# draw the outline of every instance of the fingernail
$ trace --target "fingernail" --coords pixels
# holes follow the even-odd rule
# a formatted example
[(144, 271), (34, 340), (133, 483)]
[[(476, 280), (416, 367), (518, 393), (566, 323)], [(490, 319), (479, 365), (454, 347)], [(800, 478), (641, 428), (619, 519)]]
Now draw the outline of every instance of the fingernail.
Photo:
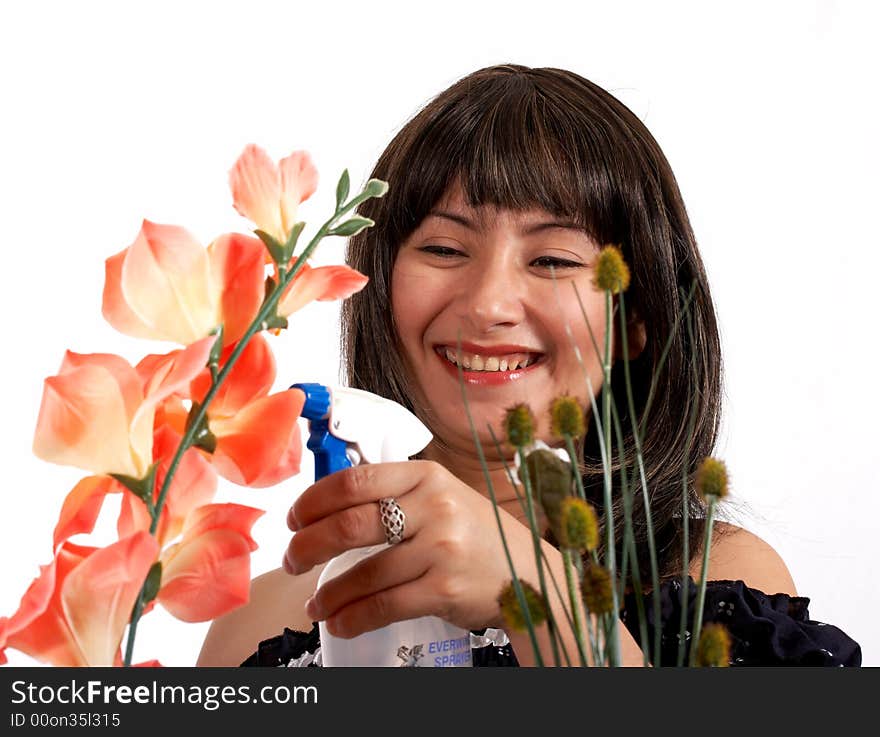
[(291, 511), (289, 516), (290, 518), (290, 529), (293, 531), (297, 531), (300, 529), (300, 525), (293, 512)]
[(313, 619), (317, 619), (318, 612), (318, 608), (315, 602), (314, 595), (307, 600), (305, 607), (305, 611), (308, 616)]

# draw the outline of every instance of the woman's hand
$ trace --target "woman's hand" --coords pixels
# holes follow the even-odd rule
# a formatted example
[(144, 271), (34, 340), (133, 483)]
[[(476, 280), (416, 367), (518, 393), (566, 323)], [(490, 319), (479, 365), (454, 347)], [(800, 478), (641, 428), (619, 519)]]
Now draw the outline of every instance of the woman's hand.
[[(466, 629), (503, 626), (496, 596), (512, 576), (502, 544), (492, 502), (434, 461), (413, 461), (359, 465), (328, 475), (304, 491), (290, 510), (287, 526), (296, 531), (285, 553), (284, 570), (299, 575), (347, 550), (386, 542), (377, 501), (392, 496), (407, 516), (402, 541), (361, 561), (345, 572), (323, 584), (308, 603), (306, 613), (315, 620), (325, 620), (331, 633), (346, 638), (383, 627), (389, 623), (432, 614)], [(537, 572), (530, 529), (499, 507), (504, 533), (518, 576), (537, 584)]]

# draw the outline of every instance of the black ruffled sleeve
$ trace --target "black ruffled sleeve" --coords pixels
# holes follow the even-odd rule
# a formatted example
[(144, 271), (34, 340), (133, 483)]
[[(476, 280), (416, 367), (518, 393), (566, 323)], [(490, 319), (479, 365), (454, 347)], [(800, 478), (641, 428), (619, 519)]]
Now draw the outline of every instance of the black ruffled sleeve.
[[(809, 619), (809, 598), (778, 593), (771, 595), (745, 585), (743, 581), (720, 580), (707, 582), (702, 623), (717, 622), (725, 625), (731, 636), (730, 666), (860, 666), (862, 657), (859, 644), (835, 626)], [(680, 579), (661, 584), (661, 666), (676, 665), (682, 601), (682, 589)], [(625, 595), (621, 619), (637, 643), (641, 644), (635, 594), (631, 592)], [(696, 600), (696, 583), (689, 577), (687, 597), (686, 658), (691, 644), (690, 632)], [(652, 594), (644, 594), (645, 616), (648, 624), (649, 656), (653, 654), (654, 626)]]

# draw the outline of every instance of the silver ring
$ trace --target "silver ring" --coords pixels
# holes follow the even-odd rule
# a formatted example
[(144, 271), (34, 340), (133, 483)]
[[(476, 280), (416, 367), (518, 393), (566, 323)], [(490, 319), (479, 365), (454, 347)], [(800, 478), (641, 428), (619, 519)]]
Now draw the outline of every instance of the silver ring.
[(386, 542), (391, 545), (402, 542), (406, 518), (405, 514), (395, 499), (390, 497), (381, 499), (379, 503), (382, 524), (385, 532)]

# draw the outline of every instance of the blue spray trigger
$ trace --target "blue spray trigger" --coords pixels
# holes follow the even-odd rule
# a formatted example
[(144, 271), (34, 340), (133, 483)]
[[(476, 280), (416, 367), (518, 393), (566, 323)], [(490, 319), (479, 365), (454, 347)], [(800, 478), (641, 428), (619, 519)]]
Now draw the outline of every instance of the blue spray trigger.
[(301, 415), (309, 420), (310, 435), (306, 447), (313, 452), (315, 465), (315, 482), (333, 472), (353, 466), (346, 453), (350, 444), (330, 433), (329, 425), (331, 418), (332, 397), (329, 388), (319, 383), (295, 383), (289, 388), (302, 390), (305, 395), (305, 401)]

